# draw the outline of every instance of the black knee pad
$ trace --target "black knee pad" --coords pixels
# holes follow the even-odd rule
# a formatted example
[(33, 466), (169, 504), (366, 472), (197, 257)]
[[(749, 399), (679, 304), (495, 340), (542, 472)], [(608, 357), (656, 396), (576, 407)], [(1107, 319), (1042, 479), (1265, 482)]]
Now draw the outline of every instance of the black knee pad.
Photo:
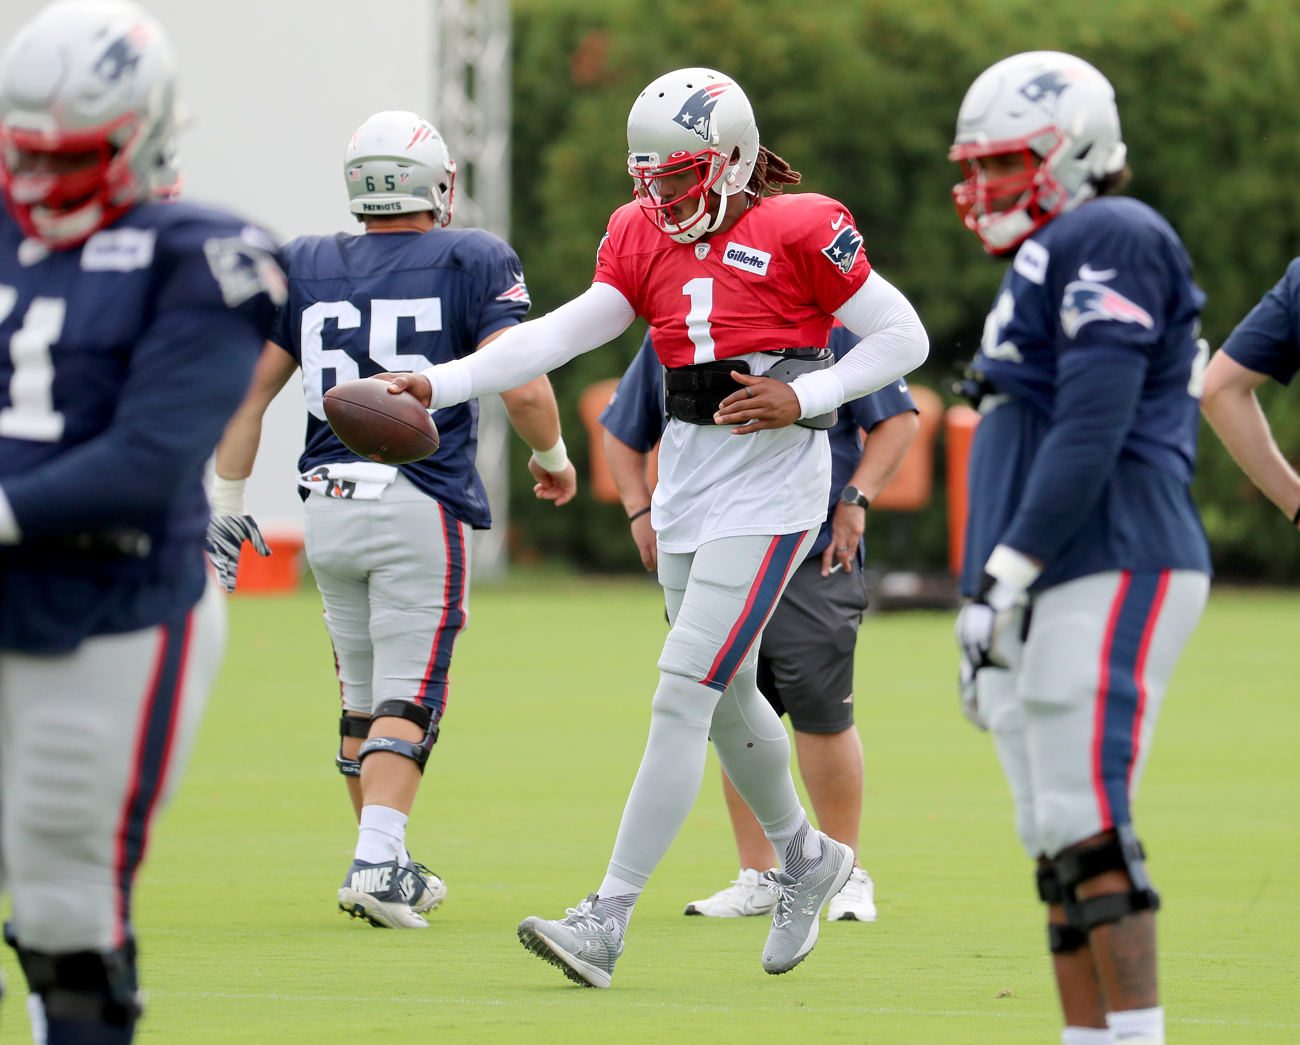
[[(1063, 925), (1049, 923), (1047, 929), (1049, 951), (1053, 954), (1071, 954), (1088, 944), (1086, 933), (1068, 923)], [(1036, 869), (1036, 885), (1039, 898), (1044, 903), (1050, 905), (1065, 904), (1066, 896), (1052, 862), (1043, 860)]]
[(31, 992), (40, 995), (47, 1020), (131, 1027), (144, 1012), (136, 971), (136, 947), (132, 939), (121, 948), (108, 952), (86, 951), (54, 955), (28, 949), (17, 943), (6, 926), (6, 940), (16, 951)]
[[(1099, 925), (1117, 922), (1127, 915), (1145, 910), (1158, 911), (1161, 898), (1152, 885), (1145, 868), (1145, 853), (1130, 824), (1116, 828), (1116, 837), (1098, 845), (1060, 853), (1053, 862), (1059, 884), (1065, 896), (1064, 901), (1069, 924), (1084, 933)], [(1077, 899), (1076, 889), (1079, 884), (1110, 870), (1121, 870), (1127, 873), (1133, 887), (1128, 892), (1105, 894), (1084, 899)]]
[(366, 740), (359, 749), (357, 759), (359, 773), (360, 762), (369, 755), (381, 751), (401, 755), (414, 761), (422, 774), (439, 732), (438, 724), (433, 721), (433, 713), (430, 708), (404, 700), (386, 700), (377, 705), (373, 712), (373, 718), (398, 717), (411, 721), (426, 731), (422, 742), (414, 743), (396, 737), (373, 737)]
[[(356, 713), (345, 711), (341, 716), (339, 726), (339, 734), (341, 738), (359, 738), (364, 740), (368, 735), (371, 720), (370, 716), (363, 716)], [(347, 776), (359, 776), (361, 769), (359, 759), (347, 759), (343, 754), (341, 743), (336, 759), (336, 765), (340, 774)]]

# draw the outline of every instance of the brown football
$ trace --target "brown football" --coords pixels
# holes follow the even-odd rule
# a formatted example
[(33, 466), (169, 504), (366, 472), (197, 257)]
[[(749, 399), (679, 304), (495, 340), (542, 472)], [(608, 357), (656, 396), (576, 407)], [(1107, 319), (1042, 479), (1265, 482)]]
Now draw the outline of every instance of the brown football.
[(410, 392), (388, 393), (388, 379), (366, 378), (336, 385), (324, 393), (323, 404), (325, 415), (333, 431), (350, 450), (368, 460), (394, 465), (419, 461), (434, 453), (439, 448), (439, 433), (427, 409)]

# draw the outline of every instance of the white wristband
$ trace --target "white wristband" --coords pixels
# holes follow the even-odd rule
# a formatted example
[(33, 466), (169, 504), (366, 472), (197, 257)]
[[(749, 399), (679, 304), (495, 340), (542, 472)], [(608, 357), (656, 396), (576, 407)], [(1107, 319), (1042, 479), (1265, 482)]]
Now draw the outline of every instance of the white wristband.
[(2, 487), (0, 487), (0, 545), (6, 544), (11, 545), (18, 544), (21, 540), (21, 531), (13, 514), (11, 507)]
[(533, 459), (548, 473), (555, 474), (563, 471), (570, 463), (562, 436), (551, 449), (543, 451), (534, 449), (532, 455)]
[(985, 571), (996, 580), (1022, 591), (1027, 590), (1042, 572), (1042, 566), (1019, 551), (1007, 545), (999, 544), (990, 555), (985, 566)]
[(210, 499), (212, 514), (224, 516), (243, 516), (247, 514), (245, 495), (246, 479), (230, 480), (214, 475)]

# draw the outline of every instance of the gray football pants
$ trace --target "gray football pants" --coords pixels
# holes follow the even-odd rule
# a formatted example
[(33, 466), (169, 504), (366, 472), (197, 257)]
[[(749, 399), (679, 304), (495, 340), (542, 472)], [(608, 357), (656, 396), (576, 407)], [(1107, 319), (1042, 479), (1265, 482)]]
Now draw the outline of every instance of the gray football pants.
[(225, 647), (225, 605), (216, 583), (210, 580), (204, 596), (186, 616), (170, 624), (124, 634), (91, 637), (69, 654), (45, 656), (0, 651), (0, 879), (13, 897), (12, 927), (19, 942), (28, 949), (56, 954), (117, 949), (129, 936), (132, 881), (145, 853), (150, 825), (181, 775)]
[(1013, 798), (1017, 832), (1028, 855), (1054, 857), (1064, 848), (1131, 821), (1131, 804), (1142, 776), (1164, 696), (1178, 658), (1200, 619), (1208, 595), (1209, 577), (1194, 570), (1154, 572), (1106, 571), (1054, 586), (1035, 597), (1027, 636), (1022, 643), (1016, 628), (1003, 633), (996, 650), (1010, 668), (984, 668), (977, 674), (978, 704), (988, 724)]
[(684, 823), (702, 784), (710, 738), (729, 777), (769, 835), (778, 835), (801, 819), (803, 811), (790, 774), (790, 741), (782, 723), (756, 686), (758, 640), (796, 566), (804, 559), (817, 533), (812, 531), (779, 536), (742, 536), (712, 540), (690, 554), (659, 553), (659, 573), (671, 625), (658, 665), (662, 675), (653, 700), (649, 740), (624, 810), (608, 873), (643, 887)]
[(390, 699), (408, 700), (431, 708), (436, 723), (445, 711), (448, 693), (448, 673), (455, 642), (468, 620), (469, 557), (464, 524), (400, 473), (379, 500), (349, 500), (312, 494), (306, 501), (306, 553), (324, 604), (325, 623), (334, 649), (344, 710), (369, 716), (377, 703)]

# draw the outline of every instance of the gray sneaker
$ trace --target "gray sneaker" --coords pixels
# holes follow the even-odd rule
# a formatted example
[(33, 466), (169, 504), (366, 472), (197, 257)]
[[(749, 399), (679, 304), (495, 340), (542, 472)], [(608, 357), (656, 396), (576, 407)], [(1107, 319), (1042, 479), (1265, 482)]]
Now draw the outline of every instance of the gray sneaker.
[(573, 908), (567, 909), (565, 919), (556, 921), (530, 917), (521, 922), (517, 930), (520, 941), (527, 950), (557, 967), (571, 980), (583, 986), (606, 988), (610, 985), (613, 969), (624, 948), (616, 923), (599, 904), (599, 897), (594, 892)]
[(412, 909), (411, 900), (421, 896), (428, 885), (415, 870), (403, 867), (395, 860), (377, 864), (354, 860), (338, 892), (338, 909), (353, 918), (361, 918), (376, 927), (389, 928), (424, 929), (429, 923)]
[(788, 972), (800, 963), (813, 948), (817, 940), (820, 913), (848, 880), (854, 867), (854, 851), (818, 831), (822, 848), (822, 859), (798, 881), (776, 868), (763, 873), (769, 889), (778, 900), (762, 957), (764, 971), (774, 975)]

